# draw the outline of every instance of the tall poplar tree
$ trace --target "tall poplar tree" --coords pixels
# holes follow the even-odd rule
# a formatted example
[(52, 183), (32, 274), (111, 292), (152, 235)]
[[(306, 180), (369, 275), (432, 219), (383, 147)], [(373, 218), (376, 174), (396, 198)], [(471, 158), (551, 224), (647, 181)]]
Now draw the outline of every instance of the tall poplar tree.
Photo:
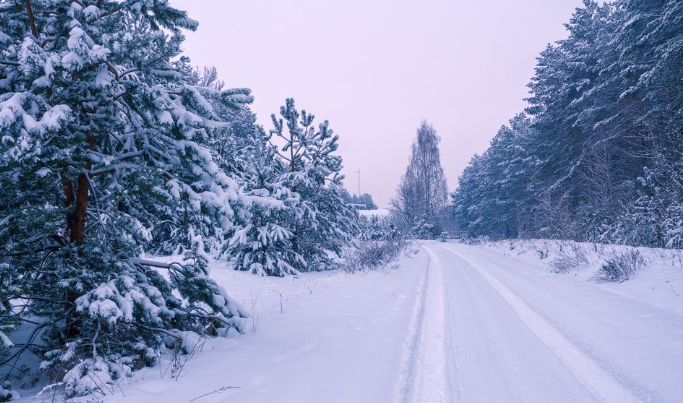
[(440, 161), (439, 142), (440, 140), (434, 128), (425, 121), (418, 129), (416, 136), (411, 148), (411, 155), (406, 172), (403, 176), (397, 190), (397, 194), (391, 203), (393, 209), (402, 219), (407, 228), (411, 228), (420, 221), (433, 225), (438, 224), (448, 201), (447, 184)]

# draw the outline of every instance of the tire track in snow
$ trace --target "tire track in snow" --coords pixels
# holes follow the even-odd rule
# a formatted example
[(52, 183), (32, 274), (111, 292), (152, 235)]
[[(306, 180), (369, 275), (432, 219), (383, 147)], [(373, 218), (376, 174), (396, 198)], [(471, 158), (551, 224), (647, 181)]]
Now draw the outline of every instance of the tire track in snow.
[(458, 252), (445, 248), (449, 252), (457, 256), (465, 261), (500, 294), (526, 326), (557, 356), (579, 381), (592, 391), (595, 396), (606, 402), (637, 403), (641, 401), (598, 364), (583, 352), (509, 289), (491, 275), (480, 265)]
[(406, 403), (412, 388), (413, 369), (415, 365), (417, 345), (419, 341), (419, 334), (421, 330), (423, 321), (424, 309), (427, 292), (426, 288), (429, 280), (429, 267), (427, 267), (418, 286), (416, 302), (411, 317), (409, 325), (408, 332), (404, 345), (403, 357), (401, 363), (395, 401), (398, 403)]
[(418, 300), (415, 306), (409, 329), (409, 334), (404, 348), (403, 361), (400, 374), (399, 387), (396, 400), (401, 403), (444, 403), (450, 401), (448, 354), (449, 334), (447, 334), (444, 274), (441, 263), (435, 253), (427, 247), (423, 247), (429, 257), (429, 262), (420, 286)]

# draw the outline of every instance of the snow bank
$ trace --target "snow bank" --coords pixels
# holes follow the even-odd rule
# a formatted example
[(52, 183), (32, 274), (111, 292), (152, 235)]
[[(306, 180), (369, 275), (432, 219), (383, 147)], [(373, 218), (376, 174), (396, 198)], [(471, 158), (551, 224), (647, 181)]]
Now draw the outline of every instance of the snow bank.
[[(352, 275), (342, 272), (316, 272), (282, 278), (260, 277), (232, 270), (225, 262), (211, 262), (211, 276), (249, 312), (244, 335), (232, 332), (225, 337), (188, 341), (189, 356), (161, 357), (160, 367), (144, 369), (122, 379), (109, 396), (96, 397), (106, 403), (163, 401), (174, 402), (215, 402), (219, 401), (254, 402), (394, 402), (398, 385), (406, 382), (406, 353), (416, 326), (414, 315), (424, 304), (424, 278), (431, 278), (432, 287), (441, 281), (439, 276), (429, 276), (429, 256), (422, 252), (400, 261), (397, 268)], [(683, 256), (682, 251), (639, 249), (647, 264), (623, 283), (599, 283), (591, 279), (605, 261), (626, 247), (549, 241), (513, 241), (470, 246), (433, 242), (428, 247), (453, 249), (479, 266), (513, 295), (516, 306), (528, 306), (527, 317), (542, 322), (577, 349), (576, 355), (588, 359), (642, 401), (677, 402), (683, 393), (680, 381), (683, 376)], [(486, 345), (487, 351), (461, 351), (447, 343), (447, 351), (455, 358), (461, 380), (480, 372), (495, 378), (505, 375), (476, 371), (490, 363), (494, 373), (500, 364), (494, 360), (500, 346)], [(454, 279), (455, 270), (461, 270), (463, 278), (477, 278), (455, 255), (454, 261), (442, 260), (445, 278)], [(474, 284), (447, 283), (443, 295), (460, 294)], [(501, 315), (515, 315), (514, 311), (501, 311), (481, 319), (483, 324), (503, 321)], [(513, 369), (542, 365), (530, 357), (512, 362)], [(557, 259), (567, 259), (577, 264), (557, 274)], [(470, 312), (459, 303), (441, 309), (447, 311)], [(472, 339), (472, 331), (453, 325), (462, 337)], [(547, 392), (563, 401), (562, 390)], [(25, 401), (35, 399), (22, 391)], [(505, 328), (507, 339), (514, 329)], [(475, 382), (462, 387), (477, 387)], [(424, 356), (431, 354), (427, 345)], [(438, 256), (449, 256), (446, 250)]]
[(245, 335), (232, 334), (227, 338), (206, 339), (201, 351), (195, 352), (190, 360), (181, 356), (183, 369), (176, 380), (169, 377), (171, 362), (167, 359), (157, 368), (142, 369), (120, 383), (120, 389), (101, 399), (106, 403), (164, 401), (168, 402), (209, 401), (266, 402), (332, 402), (381, 402), (391, 400), (396, 384), (411, 313), (416, 302), (418, 286), (426, 268), (426, 256), (420, 254), (400, 261), (402, 268), (352, 275), (339, 271), (309, 273), (281, 278), (256, 276), (231, 270), (225, 262), (212, 262), (210, 275), (249, 312)]

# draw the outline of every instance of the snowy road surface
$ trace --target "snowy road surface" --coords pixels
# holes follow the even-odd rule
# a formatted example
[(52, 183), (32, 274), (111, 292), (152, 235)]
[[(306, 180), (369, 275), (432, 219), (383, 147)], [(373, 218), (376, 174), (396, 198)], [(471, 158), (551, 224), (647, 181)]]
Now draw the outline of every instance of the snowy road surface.
[(521, 299), (457, 246), (433, 244), (425, 247), (430, 259), (420, 309), (417, 314), (416, 326), (412, 329), (418, 342), (406, 369), (409, 373), (399, 401), (410, 402), (597, 402), (636, 402), (640, 400), (591, 358), (584, 353)]
[[(258, 278), (216, 267), (212, 273), (252, 313), (248, 334), (234, 339), (210, 339), (192, 359), (184, 362), (179, 380), (170, 379), (167, 368), (145, 370), (105, 398), (106, 402), (326, 402), (422, 403), (461, 402), (683, 402), (683, 317), (679, 299), (668, 291), (674, 306), (646, 299), (617, 293), (629, 288), (590, 283), (571, 275), (557, 275), (533, 262), (527, 262), (480, 247), (449, 243), (425, 242), (415, 256), (401, 260), (400, 268), (354, 275), (339, 273), (314, 273), (296, 278)], [(634, 281), (628, 287), (640, 287)]]

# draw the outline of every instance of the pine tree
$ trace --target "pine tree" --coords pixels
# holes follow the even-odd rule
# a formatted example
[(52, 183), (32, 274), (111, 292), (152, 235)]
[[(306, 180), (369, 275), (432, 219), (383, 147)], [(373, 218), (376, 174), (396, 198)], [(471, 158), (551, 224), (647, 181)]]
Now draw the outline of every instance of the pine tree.
[(609, 134), (595, 126), (596, 119), (604, 118), (608, 112), (605, 107), (608, 103), (595, 96), (599, 87), (606, 84), (600, 72), (608, 66), (610, 53), (606, 46), (605, 36), (611, 28), (608, 23), (612, 5), (607, 4), (601, 5), (592, 0), (584, 0), (584, 6), (577, 9), (566, 26), (570, 36), (550, 46), (540, 55), (535, 75), (529, 85), (532, 95), (528, 100), (532, 106), (526, 110), (535, 117), (533, 125), (537, 132), (538, 137), (533, 147), (539, 163), (535, 172), (534, 185), (540, 189), (544, 189), (543, 197), (550, 201), (544, 205), (538, 204), (535, 208), (539, 213), (562, 225), (546, 226), (547, 236), (568, 235), (580, 240), (588, 222), (586, 216), (599, 214), (604, 217), (614, 200), (610, 192), (602, 193), (599, 199), (594, 192), (598, 189), (612, 189), (611, 176), (594, 176), (595, 169), (605, 170), (605, 151), (593, 145), (604, 144)]
[[(207, 274), (204, 255), (205, 241), (228, 228), (241, 200), (238, 183), (220, 170), (208, 145), (219, 121), (206, 97), (222, 98), (228, 103), (235, 94), (188, 85), (188, 78), (169, 61), (180, 53), (181, 29), (194, 29), (198, 24), (163, 1), (127, 2), (114, 1), (74, 2), (63, 0), (13, 0), (0, 3), (0, 133), (0, 188), (8, 190), (0, 196), (0, 278), (3, 282), (0, 299), (3, 311), (0, 328), (4, 334), (11, 321), (21, 321), (29, 316), (41, 318), (31, 342), (17, 353), (31, 351), (42, 356), (44, 368), (53, 368), (60, 377), (69, 369), (67, 387), (69, 394), (90, 393), (90, 387), (79, 388), (81, 376), (89, 370), (109, 372), (112, 377), (154, 362), (155, 353), (166, 341), (180, 340), (183, 331), (202, 333), (223, 327), (240, 327), (240, 317), (246, 315)], [(170, 220), (189, 242), (187, 263), (159, 264), (137, 258), (160, 224), (159, 217)]]
[(417, 239), (429, 240), (435, 238), (434, 231), (434, 226), (428, 219), (426, 215), (423, 215), (415, 224), (411, 230), (413, 237)]
[(405, 174), (402, 178), (398, 188), (396, 197), (392, 201), (392, 208), (402, 219), (408, 229), (413, 228), (419, 219), (424, 219), (438, 231), (435, 235), (441, 232), (437, 225), (448, 201), (446, 180), (441, 165), (438, 145), (440, 140), (434, 128), (425, 121), (417, 131), (415, 140), (412, 145), (410, 160)]
[(277, 149), (269, 143), (270, 136), (263, 134), (262, 141), (254, 144), (255, 149), (249, 166), (254, 170), (248, 177), (245, 191), (249, 214), (243, 217), (238, 217), (230, 238), (223, 248), (223, 253), (232, 259), (236, 270), (249, 271), (254, 274), (279, 276), (299, 274), (299, 268), (305, 267), (306, 263), (302, 255), (292, 248), (292, 233), (288, 226), (293, 220), (293, 213), (299, 200), (298, 195), (294, 193), (280, 181), (280, 173), (285, 169), (275, 157)]
[[(251, 154), (262, 140), (262, 132), (255, 122), (255, 117), (248, 107), (253, 100), (250, 90), (245, 88), (224, 89), (224, 83), (219, 80), (215, 67), (193, 68), (186, 57), (181, 57), (179, 61), (173, 63), (184, 83), (195, 89), (202, 98), (203, 108), (209, 112), (211, 129), (206, 131), (206, 137), (195, 139), (210, 152), (217, 170), (235, 182), (231, 185), (234, 189), (246, 187), (254, 170), (251, 161), (257, 158)], [(217, 252), (226, 241), (224, 234), (233, 225), (229, 220), (231, 212), (224, 213), (218, 212), (218, 220), (224, 224), (216, 226), (216, 214), (205, 214), (206, 210), (194, 210), (187, 207), (188, 199), (180, 203), (168, 203), (156, 204), (156, 222), (151, 233), (152, 238), (147, 248), (155, 253), (166, 254), (181, 254), (193, 248), (193, 238), (200, 234), (205, 252)], [(233, 203), (232, 209), (240, 209), (244, 206)]]
[(528, 152), (535, 133), (527, 116), (520, 114), (511, 120), (509, 126), (503, 126), (492, 140), (489, 149), (481, 156), (474, 157), (459, 179), (459, 187), (452, 195), (455, 213), (461, 229), (466, 231), (472, 236), (488, 236), (494, 238), (511, 238), (533, 230), (535, 224), (530, 209), (532, 198), (529, 186), (533, 172), (538, 163), (537, 159)]
[(270, 133), (283, 144), (276, 154), (282, 168), (278, 180), (299, 199), (290, 207), (291, 217), (284, 225), (292, 232), (291, 242), (292, 250), (303, 258), (305, 265), (297, 261), (292, 266), (298, 270), (324, 270), (331, 266), (330, 253), (339, 255), (342, 249), (358, 231), (358, 214), (342, 197), (343, 187), (341, 183), (343, 177), (340, 173), (342, 166), (342, 158), (335, 154), (338, 147), (338, 138), (329, 127), (328, 121), (321, 122), (317, 128), (313, 125), (314, 115), (296, 109), (294, 99), (287, 99), (285, 105), (281, 107), (279, 120), (273, 113), (272, 118), (274, 128)]
[[(272, 115), (274, 127), (268, 136), (262, 134), (249, 143), (252, 150), (245, 180), (245, 199), (250, 213), (237, 218), (237, 224), (230, 232), (230, 238), (222, 252), (232, 260), (237, 270), (249, 271), (255, 274), (281, 276), (299, 273), (305, 271), (326, 269), (331, 266), (330, 254), (340, 254), (342, 249), (359, 230), (357, 213), (344, 198), (345, 191), (341, 185), (341, 158), (336, 155), (338, 136), (334, 135), (326, 120), (316, 128), (313, 124), (314, 116), (296, 109), (292, 99), (288, 99), (281, 109), (281, 118)], [(279, 142), (279, 148), (270, 142)]]

